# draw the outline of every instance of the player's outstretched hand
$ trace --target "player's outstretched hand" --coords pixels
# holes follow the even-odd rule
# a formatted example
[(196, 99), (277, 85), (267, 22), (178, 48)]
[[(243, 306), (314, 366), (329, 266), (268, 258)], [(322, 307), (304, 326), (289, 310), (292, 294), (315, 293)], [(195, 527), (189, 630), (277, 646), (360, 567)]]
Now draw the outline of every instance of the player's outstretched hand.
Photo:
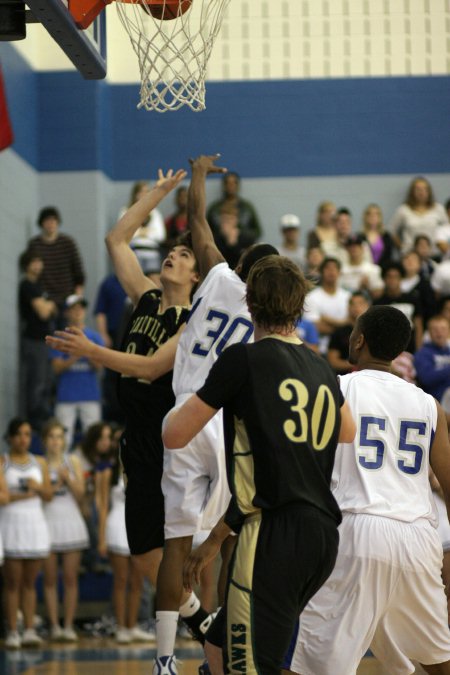
[(191, 591), (194, 584), (199, 584), (201, 572), (218, 554), (220, 550), (220, 544), (209, 538), (208, 537), (197, 549), (193, 550), (185, 562), (183, 570), (183, 585), (186, 590)]
[(158, 171), (158, 180), (155, 186), (164, 190), (168, 193), (178, 186), (181, 181), (186, 177), (187, 173), (184, 169), (180, 169), (174, 174), (172, 168), (165, 175), (161, 168)]
[(78, 357), (82, 356), (91, 357), (92, 348), (96, 346), (85, 335), (82, 330), (76, 327), (69, 327), (62, 331), (55, 331), (54, 335), (46, 336), (45, 340), (48, 346), (59, 351), (73, 355)]
[(213, 155), (202, 155), (194, 159), (189, 159), (190, 164), (193, 170), (203, 171), (207, 174), (214, 173), (218, 173), (222, 174), (227, 173), (227, 169), (223, 167), (216, 166), (215, 162), (221, 157), (220, 153)]

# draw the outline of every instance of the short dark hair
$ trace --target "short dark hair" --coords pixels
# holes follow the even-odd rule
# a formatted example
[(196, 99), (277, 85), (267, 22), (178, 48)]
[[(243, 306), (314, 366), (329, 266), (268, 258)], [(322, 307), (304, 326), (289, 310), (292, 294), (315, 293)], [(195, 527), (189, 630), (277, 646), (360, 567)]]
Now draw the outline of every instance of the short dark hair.
[(414, 247), (416, 247), (419, 241), (424, 240), (426, 240), (429, 245), (431, 245), (431, 240), (429, 236), (425, 234), (417, 234), (414, 240)]
[(41, 256), (37, 253), (34, 253), (28, 249), (23, 252), (19, 257), (18, 263), (19, 267), (22, 272), (26, 272), (31, 262), (35, 260), (42, 260)]
[(18, 433), (20, 428), (24, 425), (30, 425), (29, 421), (25, 418), (17, 416), (11, 419), (8, 424), (6, 431), (4, 435), (4, 439), (7, 440), (13, 437)]
[(223, 183), (225, 183), (228, 177), (232, 177), (236, 178), (237, 182), (239, 183), (241, 182), (241, 178), (239, 174), (237, 172), (233, 171), (227, 171), (223, 176)]
[(270, 255), (258, 260), (252, 267), (248, 277), (246, 299), (252, 318), (256, 324), (270, 331), (278, 326), (293, 330), (302, 314), (306, 294), (312, 285), (306, 280), (299, 267), (289, 258), (278, 255)]
[(59, 211), (56, 207), (52, 206), (48, 206), (41, 209), (38, 216), (37, 223), (39, 227), (42, 227), (44, 221), (49, 218), (56, 218), (59, 224), (62, 222), (61, 216)]
[(320, 263), (319, 270), (320, 274), (322, 274), (324, 269), (327, 265), (331, 263), (336, 265), (340, 271), (342, 266), (340, 261), (336, 258), (332, 257), (325, 257), (321, 264)]
[(384, 280), (387, 273), (387, 272), (391, 270), (395, 270), (399, 272), (402, 278), (405, 276), (405, 270), (403, 266), (400, 262), (394, 261), (392, 261), (387, 263), (382, 267), (382, 277)]
[(249, 275), (250, 270), (255, 263), (262, 258), (271, 255), (279, 255), (278, 250), (273, 246), (269, 244), (255, 244), (245, 250), (241, 257), (236, 270), (242, 281), (246, 282)]
[(347, 215), (351, 217), (352, 215), (351, 210), (346, 207), (341, 207), (337, 209), (336, 213), (336, 217), (340, 215)]
[(369, 350), (372, 357), (388, 362), (396, 358), (400, 353), (406, 349), (411, 337), (411, 326), (409, 321), (403, 313), (395, 307), (388, 305), (377, 305), (371, 307), (357, 319), (357, 327), (362, 335), (363, 334)]
[(364, 299), (367, 303), (371, 305), (372, 303), (372, 299), (369, 293), (361, 289), (352, 292), (350, 298), (350, 302), (353, 298), (358, 297), (360, 297)]

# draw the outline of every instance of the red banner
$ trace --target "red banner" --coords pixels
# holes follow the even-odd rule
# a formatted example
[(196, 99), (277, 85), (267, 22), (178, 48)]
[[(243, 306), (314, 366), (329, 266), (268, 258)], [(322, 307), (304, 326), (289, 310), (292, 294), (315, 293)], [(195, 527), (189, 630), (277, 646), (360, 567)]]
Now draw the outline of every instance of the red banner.
[(14, 138), (10, 119), (7, 106), (3, 75), (2, 71), (0, 66), (0, 151), (5, 149), (13, 143)]

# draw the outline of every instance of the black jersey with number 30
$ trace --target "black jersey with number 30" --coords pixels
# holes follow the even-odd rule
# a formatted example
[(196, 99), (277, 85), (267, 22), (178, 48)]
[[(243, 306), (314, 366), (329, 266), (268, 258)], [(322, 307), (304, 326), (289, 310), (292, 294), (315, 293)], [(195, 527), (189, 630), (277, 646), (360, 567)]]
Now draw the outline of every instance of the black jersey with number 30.
[(211, 370), (205, 384), (197, 393), (204, 402), (215, 408), (224, 408), (224, 426), (228, 473), (233, 506), (237, 507), (238, 519), (259, 509), (271, 509), (298, 502), (315, 506), (339, 522), (341, 518), (339, 509), (330, 491), (330, 483), (340, 426), (340, 410), (343, 400), (336, 378), (327, 363), (298, 341), (271, 337), (249, 345), (233, 345), (225, 350)]
[[(129, 322), (122, 345), (121, 350), (128, 353), (150, 356), (164, 343), (171, 337), (176, 334), (182, 324), (186, 321), (189, 311), (189, 307), (174, 306), (168, 307), (164, 312), (160, 312), (161, 291), (156, 289), (147, 292), (141, 297)], [(128, 421), (145, 427), (153, 426), (153, 421), (160, 433), (162, 419), (174, 404), (175, 400), (172, 389), (172, 371), (151, 382), (144, 379), (121, 376), (119, 382), (119, 401)]]

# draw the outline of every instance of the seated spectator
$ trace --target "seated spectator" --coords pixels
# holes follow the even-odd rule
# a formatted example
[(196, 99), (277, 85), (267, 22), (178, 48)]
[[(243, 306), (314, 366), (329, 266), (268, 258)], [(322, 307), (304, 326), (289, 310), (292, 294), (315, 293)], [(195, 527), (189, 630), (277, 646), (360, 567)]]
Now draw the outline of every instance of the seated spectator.
[(383, 268), (382, 275), (385, 287), (381, 296), (374, 300), (374, 305), (391, 305), (403, 312), (410, 322), (412, 329), (411, 339), (406, 351), (413, 353), (422, 346), (423, 334), (423, 318), (422, 309), (419, 296), (416, 292), (404, 293), (401, 288), (401, 282), (405, 275), (404, 267), (398, 262), (390, 262)]
[(352, 218), (350, 210), (345, 207), (341, 207), (336, 211), (334, 225), (336, 232), (336, 238), (322, 243), (321, 247), (327, 257), (332, 257), (339, 260), (341, 266), (347, 262), (348, 262), (348, 253), (346, 247), (346, 243), (352, 231)]
[(40, 258), (43, 263), (43, 269), (40, 278), (40, 283), (49, 300), (55, 301), (62, 316), (64, 309), (64, 302), (66, 297), (72, 294), (83, 295), (85, 277), (82, 260), (77, 246), (74, 240), (69, 236), (60, 232), (61, 216), (58, 210), (54, 206), (42, 208), (38, 217), (38, 225), (41, 229), (41, 233), (30, 240), (28, 248), (32, 255)]
[[(448, 407), (450, 388), (450, 348), (448, 343), (450, 338), (450, 328), (449, 323), (445, 317), (437, 315), (428, 320), (428, 329), (430, 337), (430, 341), (424, 344), (416, 353), (414, 359), (418, 382), (421, 387), (439, 401), (443, 406), (446, 412), (450, 412), (450, 408)], [(447, 406), (444, 405), (444, 399)]]
[(306, 261), (304, 271), (305, 276), (313, 285), (317, 285), (320, 281), (321, 277), (320, 268), (322, 264), (325, 257), (323, 252), (320, 247), (313, 247), (308, 250), (306, 256)]
[(237, 209), (238, 217), (238, 224), (240, 235), (240, 241), (242, 248), (246, 248), (256, 242), (262, 236), (262, 231), (256, 211), (252, 203), (241, 198), (239, 194), (240, 190), (240, 176), (235, 172), (229, 172), (223, 176), (222, 185), (223, 191), (222, 198), (212, 203), (209, 207), (207, 213), (207, 219), (215, 235), (220, 229), (221, 210), (224, 205), (231, 206)]
[(395, 242), (403, 253), (413, 248), (415, 236), (422, 234), (429, 236), (433, 249), (433, 253), (437, 252), (436, 245), (436, 235), (438, 226), (449, 224), (448, 218), (444, 207), (435, 201), (431, 184), (423, 177), (417, 177), (410, 184), (405, 201), (396, 211), (390, 224), (390, 228)]
[(47, 293), (43, 291), (39, 281), (43, 270), (43, 260), (28, 250), (20, 256), (19, 263), (24, 276), (19, 285), (20, 343), (20, 395), (21, 407), (25, 412), (33, 429), (38, 432), (50, 415), (51, 408), (50, 403), (51, 373), (48, 348), (44, 341), (46, 335), (53, 330), (53, 322), (58, 312), (57, 305), (53, 300), (49, 300)]
[(364, 236), (360, 234), (351, 234), (347, 240), (346, 245), (348, 256), (348, 261), (342, 265), (340, 280), (340, 285), (350, 291), (362, 290), (367, 291), (374, 297), (381, 294), (384, 287), (383, 281), (381, 277), (381, 270), (379, 266), (364, 259), (364, 251), (363, 246), (366, 240)]
[(371, 254), (373, 262), (381, 267), (392, 260), (396, 254), (396, 248), (390, 233), (385, 230), (383, 220), (383, 215), (381, 209), (377, 204), (371, 203), (365, 209), (363, 213), (363, 218), (362, 229), (367, 241)]
[(187, 204), (188, 190), (186, 186), (180, 186), (175, 193), (175, 212), (165, 219), (166, 235), (166, 244), (168, 248), (172, 247), (179, 236), (179, 235), (184, 233), (188, 228)]
[(307, 249), (316, 248), (321, 248), (324, 252), (329, 244), (330, 244), (332, 248), (336, 240), (336, 232), (335, 223), (336, 207), (334, 203), (330, 201), (324, 201), (319, 204), (317, 212), (315, 228), (308, 233), (307, 244)]
[[(57, 385), (55, 415), (61, 422), (66, 430), (66, 448), (71, 449), (76, 423), (78, 418), (83, 432), (91, 425), (101, 419), (101, 397), (97, 376), (98, 366), (85, 357), (76, 357), (52, 349), (50, 353), (52, 366), (57, 378)], [(103, 345), (103, 341), (100, 335), (95, 331), (86, 327), (85, 322), (87, 302), (82, 296), (72, 295), (66, 299), (66, 315), (67, 325), (82, 329), (86, 336), (97, 344)]]
[(406, 293), (416, 292), (419, 296), (423, 312), (423, 319), (425, 325), (429, 318), (435, 314), (436, 310), (436, 299), (435, 294), (431, 286), (429, 281), (422, 277), (420, 273), (421, 263), (420, 258), (414, 250), (403, 255), (401, 261), (405, 271), (405, 275), (401, 282), (401, 290)]
[(418, 255), (420, 259), (420, 273), (422, 277), (428, 281), (430, 281), (432, 275), (438, 264), (432, 257), (431, 239), (426, 235), (417, 235), (414, 241), (414, 250)]
[[(137, 257), (140, 264), (145, 273), (155, 270), (159, 271), (161, 264), (161, 259), (160, 246), (165, 239), (166, 233), (163, 217), (159, 210), (153, 209), (148, 215), (140, 227), (136, 232), (130, 244)], [(127, 207), (122, 208), (118, 215), (120, 220), (131, 206), (142, 198), (145, 194), (149, 192), (150, 188), (146, 181), (138, 181), (133, 186), (130, 195), (130, 199)]]
[(280, 255), (290, 258), (299, 268), (303, 270), (305, 259), (305, 252), (304, 248), (300, 246), (300, 219), (295, 214), (284, 214), (280, 220), (280, 228), (282, 237), (282, 241), (281, 245), (277, 247)]
[(450, 258), (449, 260), (445, 260), (437, 265), (432, 274), (430, 282), (432, 288), (436, 294), (438, 298), (445, 296), (450, 295)]
[(296, 331), (298, 336), (304, 343), (308, 347), (313, 351), (319, 353), (319, 334), (316, 327), (314, 323), (302, 317), (298, 322), (296, 326)]
[(328, 362), (335, 372), (340, 375), (352, 372), (354, 368), (348, 363), (349, 349), (349, 338), (358, 317), (366, 311), (371, 304), (366, 294), (360, 290), (356, 290), (352, 294), (349, 300), (348, 307), (348, 321), (343, 325), (337, 328), (331, 335), (327, 355)]
[(304, 318), (314, 323), (320, 335), (319, 348), (320, 354), (326, 355), (328, 348), (329, 338), (336, 328), (345, 324), (348, 320), (348, 304), (351, 293), (339, 286), (339, 281), (341, 265), (338, 260), (331, 258), (325, 258), (320, 268), (321, 276), (320, 285), (314, 289), (306, 296)]

